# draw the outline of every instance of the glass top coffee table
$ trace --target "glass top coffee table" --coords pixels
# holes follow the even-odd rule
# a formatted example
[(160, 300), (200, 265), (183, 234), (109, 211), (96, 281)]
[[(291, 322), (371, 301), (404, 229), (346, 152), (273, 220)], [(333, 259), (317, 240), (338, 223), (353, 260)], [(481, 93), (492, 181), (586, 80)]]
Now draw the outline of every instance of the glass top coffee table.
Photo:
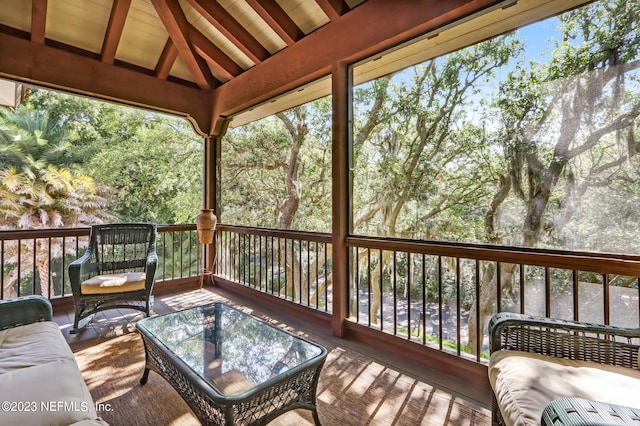
[(136, 325), (142, 336), (145, 348), (146, 362), (141, 384), (146, 384), (150, 370), (157, 372), (166, 379), (183, 398), (204, 425), (257, 425), (266, 424), (284, 412), (298, 408), (311, 409), (315, 424), (321, 425), (316, 406), (316, 394), (319, 375), (327, 355), (325, 348), (272, 325), (223, 303), (216, 303), (140, 320)]

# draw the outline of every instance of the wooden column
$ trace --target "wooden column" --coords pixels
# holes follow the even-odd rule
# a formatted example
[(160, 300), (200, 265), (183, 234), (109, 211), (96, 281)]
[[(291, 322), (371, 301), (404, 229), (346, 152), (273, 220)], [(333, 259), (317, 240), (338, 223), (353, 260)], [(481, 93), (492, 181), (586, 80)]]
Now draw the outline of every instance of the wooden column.
[[(221, 188), (220, 184), (221, 176), (221, 151), (222, 139), (226, 133), (228, 126), (229, 120), (225, 120), (220, 129), (219, 133), (213, 136), (208, 136), (204, 138), (203, 170), (203, 208), (212, 208), (220, 223), (220, 214), (221, 210), (220, 203), (221, 198), (220, 194)], [(213, 265), (212, 269), (215, 274), (215, 265), (214, 261), (216, 254), (215, 239), (210, 251), (205, 249), (204, 259), (207, 261), (206, 265)]]
[(351, 194), (351, 178), (350, 167), (352, 163), (351, 125), (352, 109), (352, 99), (351, 92), (352, 82), (350, 66), (346, 63), (341, 62), (334, 65), (332, 69), (332, 219), (332, 245), (333, 303), (332, 332), (334, 336), (343, 337), (345, 332), (344, 323), (348, 316), (349, 272), (349, 252), (345, 244), (345, 239), (352, 231)]

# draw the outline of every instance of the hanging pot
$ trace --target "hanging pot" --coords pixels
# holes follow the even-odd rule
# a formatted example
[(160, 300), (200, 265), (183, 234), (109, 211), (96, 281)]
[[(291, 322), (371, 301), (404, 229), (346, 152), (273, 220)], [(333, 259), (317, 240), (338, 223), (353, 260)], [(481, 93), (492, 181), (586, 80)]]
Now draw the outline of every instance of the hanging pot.
[(202, 209), (200, 214), (196, 218), (196, 225), (198, 232), (198, 236), (200, 244), (210, 244), (213, 242), (213, 238), (217, 222), (217, 218), (214, 213), (212, 209)]

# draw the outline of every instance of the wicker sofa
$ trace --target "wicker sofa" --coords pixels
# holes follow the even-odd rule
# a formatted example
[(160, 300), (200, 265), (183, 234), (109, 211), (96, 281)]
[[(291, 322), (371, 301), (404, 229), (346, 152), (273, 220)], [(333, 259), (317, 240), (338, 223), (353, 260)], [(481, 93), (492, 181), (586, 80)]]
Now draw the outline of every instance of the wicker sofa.
[(70, 348), (56, 323), (52, 321), (52, 306), (46, 298), (38, 296), (28, 296), (0, 302), (0, 425), (108, 425), (98, 417), (94, 403)]
[(488, 369), (489, 379), (493, 390), (492, 425), (539, 425), (546, 406), (556, 399), (564, 397), (575, 397), (633, 407), (640, 407), (640, 371), (638, 367), (638, 353), (640, 341), (640, 329), (631, 329), (507, 313), (500, 313), (493, 316), (489, 324), (490, 346), (491, 355)]

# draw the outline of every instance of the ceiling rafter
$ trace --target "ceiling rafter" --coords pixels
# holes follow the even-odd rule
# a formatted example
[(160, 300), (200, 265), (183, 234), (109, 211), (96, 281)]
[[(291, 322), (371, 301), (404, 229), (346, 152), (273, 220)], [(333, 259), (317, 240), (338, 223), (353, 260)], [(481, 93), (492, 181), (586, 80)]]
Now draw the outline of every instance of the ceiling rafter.
[(30, 38), (32, 42), (43, 44), (45, 43), (46, 20), (47, 8), (47, 0), (32, 0), (31, 29), (31, 34)]
[(301, 30), (289, 16), (280, 6), (278, 3), (272, 0), (245, 0), (260, 16), (282, 39), (289, 47), (297, 41), (301, 39), (304, 35)]
[(230, 79), (240, 74), (244, 70), (230, 58), (194, 27), (190, 25), (189, 34), (189, 39), (198, 54), (202, 57), (228, 79)]
[(11, 78), (22, 76), (22, 80), (33, 84), (56, 89), (67, 90), (101, 99), (119, 101), (126, 100), (127, 104), (185, 116), (196, 125), (200, 132), (206, 133), (211, 127), (211, 92), (205, 92), (195, 87), (157, 78), (152, 75), (116, 65), (106, 64), (96, 59), (52, 46), (35, 43), (23, 38), (0, 32), (0, 76)]
[[(329, 74), (337, 61), (353, 63), (371, 56), (378, 52), (391, 48), (406, 40), (410, 40), (463, 17), (497, 4), (502, 0), (432, 0), (401, 2), (393, 2), (386, 0), (368, 0), (344, 16), (319, 28), (313, 33), (314, 37), (305, 37), (293, 46), (282, 50), (276, 55), (278, 60), (264, 62), (251, 68), (213, 91), (213, 102), (219, 115), (228, 117)], [(348, 40), (348, 43), (333, 42), (327, 44), (327, 40)], [(371, 25), (372, 21), (386, 24), (384, 25)]]
[(214, 79), (204, 60), (193, 51), (188, 39), (189, 24), (177, 0), (150, 0), (164, 25), (179, 54), (186, 64), (190, 71), (196, 84), (203, 90), (208, 90), (216, 86)]
[(325, 13), (332, 22), (337, 19), (348, 11), (349, 11), (348, 5), (342, 0), (315, 0), (320, 7)]
[(212, 25), (248, 57), (253, 62), (257, 64), (265, 60), (270, 56), (269, 52), (230, 14), (220, 5), (216, 1), (206, 0), (188, 0), (192, 7), (197, 11)]
[(117, 50), (131, 3), (131, 0), (114, 0), (112, 9), (102, 48), (101, 57), (102, 61), (109, 64), (113, 64)]
[(172, 67), (176, 60), (178, 55), (178, 51), (175, 45), (170, 37), (169, 37), (166, 42), (162, 52), (154, 70), (156, 77), (161, 79), (166, 80)]

